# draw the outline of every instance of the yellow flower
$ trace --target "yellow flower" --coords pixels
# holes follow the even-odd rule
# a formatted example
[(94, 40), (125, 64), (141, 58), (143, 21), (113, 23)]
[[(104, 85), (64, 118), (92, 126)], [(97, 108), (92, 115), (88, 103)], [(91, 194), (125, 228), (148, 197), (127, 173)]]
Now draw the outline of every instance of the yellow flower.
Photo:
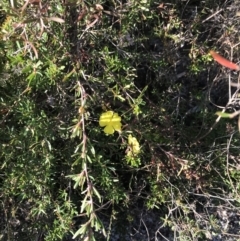
[(115, 130), (116, 131), (121, 131), (121, 125), (122, 127), (121, 121), (121, 117), (117, 115), (119, 114), (112, 112), (114, 111), (107, 111), (100, 116), (99, 123), (100, 126), (103, 127), (105, 126), (104, 131), (107, 134), (113, 134)]
[(132, 156), (134, 153), (135, 155), (138, 154), (140, 151), (140, 147), (139, 143), (135, 137), (132, 137), (132, 135), (129, 135), (128, 138), (128, 143), (131, 148), (130, 152), (129, 150), (127, 154), (128, 156)]

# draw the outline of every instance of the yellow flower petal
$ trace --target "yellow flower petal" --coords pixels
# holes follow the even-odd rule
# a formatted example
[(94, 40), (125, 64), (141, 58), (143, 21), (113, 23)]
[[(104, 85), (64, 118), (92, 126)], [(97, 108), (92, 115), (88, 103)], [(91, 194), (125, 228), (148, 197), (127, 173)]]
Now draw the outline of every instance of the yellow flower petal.
[(112, 120), (110, 121), (114, 122), (112, 123), (119, 122), (121, 121), (121, 117), (116, 113), (114, 113), (112, 117)]
[(119, 122), (120, 123), (112, 123), (112, 127), (117, 131), (121, 131), (121, 126), (123, 125)]
[(114, 111), (107, 111), (100, 116), (99, 123), (100, 126), (103, 127), (105, 126), (104, 132), (107, 134), (113, 134), (115, 130), (120, 132), (122, 124), (121, 123), (121, 118), (118, 114), (113, 112)]
[(137, 154), (138, 152), (139, 154), (140, 149), (139, 144), (135, 145), (133, 147), (133, 152)]
[(111, 125), (107, 125), (104, 129), (104, 132), (107, 134), (113, 134), (114, 133), (114, 129)]
[(128, 143), (131, 147), (132, 150), (131, 150), (134, 154), (138, 154), (140, 151), (140, 147), (139, 143), (135, 137), (132, 137), (132, 135), (129, 135), (128, 138)]
[(104, 113), (100, 116), (99, 124), (102, 128), (103, 127), (109, 124), (110, 123), (112, 118), (114, 114), (113, 111), (108, 111)]

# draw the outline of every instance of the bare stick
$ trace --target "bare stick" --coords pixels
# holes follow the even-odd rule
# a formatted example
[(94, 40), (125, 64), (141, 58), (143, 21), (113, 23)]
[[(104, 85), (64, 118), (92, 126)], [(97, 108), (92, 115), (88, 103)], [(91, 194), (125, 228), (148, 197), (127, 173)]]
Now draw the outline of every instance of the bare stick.
[(222, 9), (219, 10), (213, 14), (209, 16), (209, 17), (202, 21), (202, 23), (206, 22), (207, 21), (222, 11), (224, 10)]

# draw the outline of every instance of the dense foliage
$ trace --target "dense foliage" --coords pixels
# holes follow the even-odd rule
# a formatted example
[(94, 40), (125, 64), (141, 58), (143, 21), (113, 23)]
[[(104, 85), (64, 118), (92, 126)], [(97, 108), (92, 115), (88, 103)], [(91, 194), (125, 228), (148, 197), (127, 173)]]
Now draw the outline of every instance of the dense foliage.
[(237, 82), (236, 72), (231, 72), (212, 61), (209, 51), (213, 49), (228, 58), (238, 59), (239, 6), (233, 1), (189, 1), (173, 0), (157, 2), (152, 0), (93, 1), (67, 0), (24, 0), (0, 2), (0, 136), (1, 145), (0, 178), (0, 240), (39, 240), (52, 241), (85, 240), (211, 240), (215, 237), (239, 239), (239, 187), (240, 175), (238, 122), (229, 115), (214, 115), (217, 111), (232, 113), (238, 110), (238, 86), (231, 86), (231, 82)]

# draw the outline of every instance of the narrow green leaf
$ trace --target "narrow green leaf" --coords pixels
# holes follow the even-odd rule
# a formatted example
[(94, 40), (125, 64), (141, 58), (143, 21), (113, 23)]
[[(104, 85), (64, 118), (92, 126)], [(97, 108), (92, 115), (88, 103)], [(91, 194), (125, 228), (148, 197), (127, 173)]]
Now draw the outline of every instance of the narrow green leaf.
[(220, 112), (216, 112), (216, 115), (218, 115), (224, 118), (233, 118), (240, 114), (240, 111), (234, 111), (236, 112), (229, 114), (231, 113)]
[(231, 114), (218, 111), (219, 112), (214, 113), (217, 115), (223, 118), (231, 118)]
[(88, 204), (87, 201), (87, 196), (88, 198), (87, 194), (82, 202), (80, 213), (83, 213), (84, 210)]
[(73, 239), (74, 239), (81, 234), (82, 234), (81, 238), (86, 232), (87, 226), (87, 224), (85, 224), (80, 226), (82, 227), (74, 234)]
[(99, 193), (95, 187), (94, 186), (92, 187), (93, 189), (94, 194), (98, 197), (100, 203), (101, 201), (101, 197)]

